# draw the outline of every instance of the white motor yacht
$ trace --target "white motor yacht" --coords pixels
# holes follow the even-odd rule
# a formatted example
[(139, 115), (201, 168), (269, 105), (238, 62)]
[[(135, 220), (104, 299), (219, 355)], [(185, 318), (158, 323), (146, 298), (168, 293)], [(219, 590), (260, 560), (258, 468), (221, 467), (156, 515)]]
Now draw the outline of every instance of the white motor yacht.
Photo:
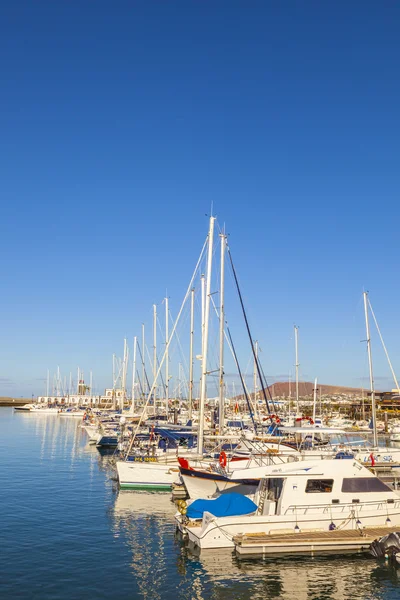
[[(400, 496), (362, 465), (353, 459), (345, 460), (329, 460), (307, 461), (270, 467), (269, 473), (265, 472), (250, 508), (247, 501), (246, 514), (235, 514), (235, 506), (231, 503), (228, 514), (221, 514), (217, 511), (219, 499), (193, 501), (184, 510), (185, 514), (178, 513), (175, 517), (178, 527), (182, 533), (188, 536), (190, 542), (203, 549), (234, 547), (233, 537), (239, 534), (270, 534), (340, 530), (361, 530), (366, 527), (400, 526)], [(197, 506), (203, 507), (199, 516)]]

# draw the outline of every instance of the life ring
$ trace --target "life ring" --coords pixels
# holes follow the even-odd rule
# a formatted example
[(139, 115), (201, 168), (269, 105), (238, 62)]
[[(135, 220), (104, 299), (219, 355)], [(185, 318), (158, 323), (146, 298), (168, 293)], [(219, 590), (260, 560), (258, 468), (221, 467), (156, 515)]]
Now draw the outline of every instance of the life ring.
[(219, 462), (222, 467), (225, 468), (227, 464), (227, 456), (225, 452), (223, 451), (221, 451), (219, 457)]

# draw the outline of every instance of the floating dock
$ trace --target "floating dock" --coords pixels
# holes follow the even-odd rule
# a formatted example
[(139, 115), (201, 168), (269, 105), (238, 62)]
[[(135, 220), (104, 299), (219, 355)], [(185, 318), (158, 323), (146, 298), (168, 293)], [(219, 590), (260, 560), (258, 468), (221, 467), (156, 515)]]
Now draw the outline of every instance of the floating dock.
[(252, 556), (271, 556), (283, 554), (312, 554), (310, 555), (329, 553), (358, 553), (367, 551), (374, 540), (382, 537), (392, 532), (400, 531), (400, 525), (396, 526), (379, 527), (350, 530), (335, 530), (331, 531), (315, 530), (304, 530), (298, 533), (289, 533), (277, 530), (270, 534), (261, 533), (247, 534), (240, 534), (234, 537), (234, 541), (236, 553), (239, 558), (246, 558)]

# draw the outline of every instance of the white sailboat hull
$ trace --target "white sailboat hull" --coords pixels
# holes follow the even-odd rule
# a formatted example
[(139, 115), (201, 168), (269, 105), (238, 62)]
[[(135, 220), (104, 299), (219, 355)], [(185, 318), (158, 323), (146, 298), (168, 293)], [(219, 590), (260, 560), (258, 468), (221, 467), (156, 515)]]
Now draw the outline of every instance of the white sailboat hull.
[(117, 462), (117, 467), (120, 489), (154, 490), (172, 490), (172, 485), (179, 477), (179, 471), (177, 460), (169, 462), (147, 462), (121, 461)]

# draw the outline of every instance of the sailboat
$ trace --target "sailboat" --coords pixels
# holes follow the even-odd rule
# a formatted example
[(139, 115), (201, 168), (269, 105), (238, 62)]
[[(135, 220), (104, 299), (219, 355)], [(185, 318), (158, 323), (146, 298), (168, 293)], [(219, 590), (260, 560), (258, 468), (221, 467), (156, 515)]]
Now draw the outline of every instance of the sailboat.
[[(132, 437), (124, 459), (116, 462), (119, 484), (121, 488), (163, 490), (172, 489), (172, 485), (179, 477), (178, 453), (182, 456), (203, 456), (204, 424), (204, 416), (206, 392), (208, 334), (208, 322), (210, 310), (211, 279), (212, 267), (214, 227), (215, 217), (210, 217), (210, 224), (207, 239), (208, 254), (207, 259), (207, 289), (205, 299), (205, 309), (202, 359), (202, 372), (200, 398), (200, 410), (197, 440), (197, 444), (193, 443), (193, 431), (186, 432), (185, 436), (192, 441), (191, 448), (184, 448), (183, 453), (179, 447), (160, 446), (160, 440), (156, 446), (151, 440), (145, 451), (142, 444), (138, 443), (139, 430), (146, 409), (155, 389), (164, 361), (168, 366), (168, 354), (171, 342), (184, 306), (191, 293), (194, 281), (206, 244), (204, 245), (185, 295), (182, 305), (170, 336), (167, 327), (165, 352), (157, 370), (143, 410), (142, 416)], [(163, 431), (169, 440), (170, 436), (167, 427), (164, 429), (158, 428), (161, 440)], [(168, 372), (166, 376), (168, 382)], [(176, 429), (173, 434), (177, 434)]]

